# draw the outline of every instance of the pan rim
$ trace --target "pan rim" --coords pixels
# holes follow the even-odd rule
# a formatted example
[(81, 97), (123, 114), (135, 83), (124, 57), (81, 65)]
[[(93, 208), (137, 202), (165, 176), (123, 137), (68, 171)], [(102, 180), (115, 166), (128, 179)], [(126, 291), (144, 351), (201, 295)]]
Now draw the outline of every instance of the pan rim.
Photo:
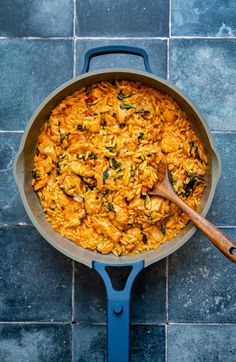
[[(138, 75), (153, 79), (171, 89), (181, 97), (191, 108), (200, 120), (206, 132), (212, 153), (217, 165), (217, 171), (214, 177), (206, 204), (201, 213), (204, 217), (206, 215), (211, 205), (215, 192), (216, 187), (220, 177), (221, 171), (221, 160), (218, 152), (215, 146), (211, 132), (204, 118), (197, 108), (188, 97), (179, 89), (164, 79), (148, 72), (136, 70), (128, 68), (112, 68), (108, 69), (102, 69), (93, 71), (80, 75), (69, 80), (58, 87), (47, 96), (36, 109), (28, 122), (22, 137), (19, 148), (14, 160), (13, 169), (14, 178), (19, 190), (25, 209), (33, 224), (42, 236), (54, 247), (67, 256), (92, 268), (92, 261), (94, 260), (108, 263), (121, 264), (143, 260), (147, 266), (160, 260), (173, 253), (187, 242), (192, 236), (196, 232), (197, 228), (193, 226), (192, 222), (188, 223), (189, 230), (181, 239), (176, 246), (172, 246), (161, 254), (155, 256), (155, 253), (158, 249), (160, 253), (161, 246), (157, 249), (138, 254), (131, 256), (121, 256), (117, 257), (109, 254), (103, 255), (81, 247), (68, 240), (63, 238), (67, 246), (63, 247), (53, 238), (51, 238), (40, 224), (37, 219), (33, 214), (28, 204), (23, 185), (19, 181), (17, 166), (19, 158), (21, 158), (28, 135), (38, 115), (49, 102), (51, 100), (62, 91), (73, 84), (79, 82), (83, 79), (96, 76), (104, 73), (109, 74), (120, 73), (124, 73), (132, 75)], [(77, 255), (73, 252), (73, 248), (81, 249), (83, 257)], [(174, 238), (161, 245), (167, 244), (170, 242), (176, 238)]]

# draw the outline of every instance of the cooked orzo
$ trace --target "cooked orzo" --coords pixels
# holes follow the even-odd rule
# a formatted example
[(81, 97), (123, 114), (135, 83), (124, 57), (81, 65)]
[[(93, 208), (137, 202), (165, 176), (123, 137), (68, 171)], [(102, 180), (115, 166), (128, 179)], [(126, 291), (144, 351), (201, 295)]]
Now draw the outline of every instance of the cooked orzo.
[(162, 157), (167, 161), (170, 180), (176, 193), (194, 209), (199, 209), (201, 196), (206, 185), (207, 159), (202, 145), (186, 116), (175, 101), (168, 96), (141, 83), (124, 81), (102, 82), (80, 90), (65, 99), (52, 111), (49, 119), (44, 125), (38, 138), (38, 143), (34, 161), (33, 179), (32, 184), (39, 197), (47, 219), (55, 230), (68, 239), (83, 247), (106, 254), (111, 252), (117, 255), (130, 255), (158, 248), (160, 244), (173, 238), (190, 220), (176, 205), (161, 197), (149, 196), (149, 192), (157, 181), (156, 170)]

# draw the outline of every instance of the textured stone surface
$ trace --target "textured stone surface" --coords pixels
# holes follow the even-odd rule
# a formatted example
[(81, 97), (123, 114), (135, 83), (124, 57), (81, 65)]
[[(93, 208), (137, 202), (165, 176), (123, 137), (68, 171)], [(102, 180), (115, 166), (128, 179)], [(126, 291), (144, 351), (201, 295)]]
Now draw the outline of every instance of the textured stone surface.
[(236, 39), (219, 40), (211, 39), (175, 39), (170, 41), (170, 82), (173, 83), (187, 95), (188, 95), (203, 114), (210, 128), (216, 130), (236, 130), (236, 105), (235, 101), (236, 93), (236, 70), (235, 66), (236, 58)]
[[(143, 48), (147, 51), (149, 58), (151, 68), (154, 73), (159, 76), (163, 78), (167, 78), (167, 44), (166, 40), (151, 40), (143, 39), (145, 40), (137, 39), (133, 40), (129, 39), (123, 40), (111, 40), (105, 39), (87, 40), (79, 39), (76, 46), (77, 48), (77, 64), (76, 66), (77, 74), (80, 74), (83, 64), (85, 52), (90, 49), (96, 47), (107, 45), (129, 45)], [(108, 54), (97, 57), (94, 57), (91, 62), (90, 70), (102, 69), (116, 67), (131, 68), (141, 70), (145, 70), (143, 60), (140, 56), (131, 55), (115, 54)]]
[(87, 1), (77, 1), (77, 16), (76, 31), (79, 36), (133, 36), (168, 36), (169, 30), (169, 1), (161, 0), (157, 1), (153, 0), (135, 0), (131, 2), (127, 0), (123, 0), (122, 2), (117, 2), (110, 0), (100, 0), (99, 2), (95, 0), (91, 0)]
[(1, 362), (56, 362), (60, 361), (67, 362), (71, 361), (71, 325), (46, 325), (34, 324), (28, 325), (20, 324), (18, 325), (0, 324), (0, 358)]
[(220, 180), (218, 185), (216, 191), (213, 202), (207, 217), (214, 223), (217, 225), (235, 225), (236, 217), (235, 219), (236, 211), (236, 203), (232, 199), (232, 195), (236, 195), (236, 169), (235, 165), (236, 157), (236, 133), (218, 133), (213, 135), (217, 149), (221, 155), (222, 165), (222, 172)]
[[(235, 278), (235, 265), (226, 258), (207, 240), (199, 230), (192, 239), (178, 251), (172, 254), (169, 258), (169, 321), (177, 323), (182, 322), (227, 323), (236, 323), (236, 309)], [(236, 240), (236, 229), (225, 229), (224, 232), (233, 239)]]
[(29, 218), (27, 217), (14, 180), (12, 170), (13, 165), (13, 161), (17, 152), (22, 134), (10, 133), (0, 133), (0, 225), (7, 225), (21, 223), (30, 223)]
[(71, 320), (71, 261), (53, 248), (44, 240), (39, 235), (35, 228), (31, 227), (4, 227), (0, 229), (1, 251), (0, 276), (0, 321), (67, 321)]
[(0, 80), (1, 87), (0, 110), (0, 130), (20, 130), (24, 129), (30, 117), (40, 103), (58, 86), (72, 77), (73, 72), (72, 67), (72, 41), (68, 40), (49, 40), (9, 39), (0, 41), (0, 61), (1, 65)]
[(29, 0), (31, 1), (23, 0), (1, 0), (0, 25), (0, 36), (25, 36), (23, 37), (30, 36), (72, 36), (73, 10), (73, 0)]
[(236, 336), (236, 326), (222, 325), (213, 326), (199, 325), (186, 325), (184, 326), (168, 326), (168, 336), (167, 361), (170, 362), (224, 362), (235, 362), (236, 348), (235, 344)]
[[(165, 358), (165, 331), (164, 326), (133, 326), (131, 332), (131, 361), (134, 362), (163, 362)], [(83, 326), (75, 325), (73, 328), (73, 362), (77, 361), (84, 362), (101, 362), (105, 361), (106, 355), (106, 330), (104, 326)]]
[(197, 0), (188, 1), (184, 0), (172, 0), (172, 35), (183, 36), (205, 36), (228, 37), (236, 36), (236, 4), (234, 0), (226, 0), (228, 1), (217, 0), (213, 1)]

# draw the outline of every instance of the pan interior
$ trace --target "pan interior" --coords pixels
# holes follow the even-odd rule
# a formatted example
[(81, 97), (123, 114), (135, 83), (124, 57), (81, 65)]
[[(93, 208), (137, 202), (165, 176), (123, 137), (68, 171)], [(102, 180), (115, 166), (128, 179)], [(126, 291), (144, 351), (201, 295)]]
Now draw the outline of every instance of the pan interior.
[(97, 82), (117, 79), (118, 80), (124, 79), (134, 81), (139, 81), (145, 84), (171, 96), (186, 113), (193, 126), (194, 130), (200, 139), (204, 146), (208, 161), (207, 186), (204, 192), (201, 202), (201, 212), (204, 216), (209, 209), (220, 173), (220, 161), (214, 146), (210, 132), (205, 122), (197, 110), (183, 94), (163, 80), (157, 77), (144, 72), (122, 69), (112, 69), (92, 72), (85, 75), (80, 76), (66, 83), (57, 89), (40, 105), (31, 118), (23, 136), (18, 154), (15, 161), (14, 170), (15, 176), (25, 208), (34, 225), (46, 240), (63, 253), (68, 256), (91, 267), (93, 259), (99, 261), (109, 264), (121, 264), (143, 260), (147, 266), (165, 257), (175, 251), (187, 241), (197, 229), (190, 223), (173, 239), (163, 244), (157, 249), (133, 256), (126, 256), (116, 257), (112, 254), (104, 255), (100, 254), (84, 249), (64, 238), (52, 229), (50, 225), (45, 218), (41, 205), (38, 198), (31, 185), (33, 164), (33, 159), (39, 134), (42, 126), (48, 119), (52, 110), (61, 100), (83, 87), (86, 87)]

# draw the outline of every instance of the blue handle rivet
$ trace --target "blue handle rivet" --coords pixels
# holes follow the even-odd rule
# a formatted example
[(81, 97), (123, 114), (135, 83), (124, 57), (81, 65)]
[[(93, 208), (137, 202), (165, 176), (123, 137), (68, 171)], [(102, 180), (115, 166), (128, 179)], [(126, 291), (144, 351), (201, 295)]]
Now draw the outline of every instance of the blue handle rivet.
[(118, 315), (122, 313), (123, 309), (123, 306), (119, 303), (118, 303), (114, 305), (113, 308), (113, 312)]

